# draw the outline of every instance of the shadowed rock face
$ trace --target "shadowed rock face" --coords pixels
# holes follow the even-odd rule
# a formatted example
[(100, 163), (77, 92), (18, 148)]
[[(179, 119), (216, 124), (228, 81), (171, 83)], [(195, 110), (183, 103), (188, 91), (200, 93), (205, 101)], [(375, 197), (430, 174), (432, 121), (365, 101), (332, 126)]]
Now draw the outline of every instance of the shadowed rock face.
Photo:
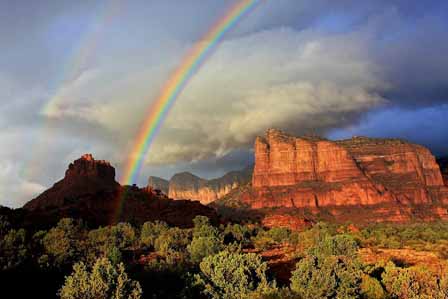
[[(377, 221), (406, 221), (418, 214), (424, 219), (441, 218), (447, 217), (446, 209), (442, 206), (448, 202), (448, 190), (444, 185), (442, 175), (433, 155), (425, 147), (394, 139), (376, 139), (360, 137), (335, 142), (315, 137), (292, 137), (280, 131), (271, 129), (267, 131), (266, 136), (257, 138), (255, 142), (255, 165), (252, 180), (252, 188), (240, 196), (241, 200), (253, 208), (262, 208), (285, 207), (301, 209), (310, 209), (315, 212), (325, 210), (331, 215), (348, 220), (360, 218), (355, 215), (347, 217), (347, 208), (352, 207), (352, 213), (366, 213), (366, 220)], [(341, 217), (342, 209), (346, 215)], [(362, 211), (363, 207), (368, 209)]]
[(217, 217), (215, 211), (196, 202), (171, 200), (165, 195), (161, 195), (147, 188), (141, 189), (135, 186), (121, 186), (115, 180), (115, 170), (107, 161), (96, 160), (90, 155), (85, 155), (70, 164), (63, 179), (24, 206), (25, 216), (24, 222), (31, 224), (52, 225), (60, 218), (65, 217), (82, 218), (93, 226), (105, 225), (122, 221), (127, 221), (140, 224), (146, 221), (161, 220), (173, 225), (184, 227), (192, 226), (192, 219), (198, 215), (208, 216), (213, 222), (217, 222)]
[(72, 163), (70, 163), (63, 179), (56, 183), (49, 189), (45, 191), (37, 197), (24, 205), (25, 209), (30, 210), (61, 206), (70, 202), (83, 197), (101, 192), (113, 192), (120, 186), (115, 180), (115, 169), (111, 166), (109, 162), (101, 160), (95, 160), (91, 154), (86, 154)]
[(171, 198), (176, 199), (186, 199), (200, 202), (203, 204), (208, 204), (228, 194), (232, 190), (238, 187), (246, 184), (250, 181), (252, 170), (251, 168), (247, 168), (240, 171), (232, 171), (219, 178), (208, 180), (199, 177), (189, 172), (184, 172), (176, 174), (171, 178), (169, 182), (156, 177), (150, 177), (148, 187), (155, 189), (161, 189), (162, 184), (168, 183), (168, 192), (163, 192)]
[(168, 194), (169, 190), (169, 181), (162, 178), (157, 177), (153, 176), (150, 176), (148, 179), (148, 188), (151, 188), (155, 190), (159, 190), (165, 194)]
[(448, 157), (442, 157), (444, 158), (439, 158), (437, 161), (440, 167), (444, 181), (445, 185), (448, 186)]

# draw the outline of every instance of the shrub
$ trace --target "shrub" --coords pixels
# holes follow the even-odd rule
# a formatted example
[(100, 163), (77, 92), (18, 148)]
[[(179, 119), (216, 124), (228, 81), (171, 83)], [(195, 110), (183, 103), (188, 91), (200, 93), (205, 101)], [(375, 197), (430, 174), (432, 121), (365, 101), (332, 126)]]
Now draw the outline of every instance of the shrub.
[(10, 230), (11, 229), (11, 225), (6, 216), (2, 215), (0, 215), (0, 239), (4, 237)]
[(91, 230), (88, 234), (88, 262), (94, 262), (99, 257), (107, 257), (116, 262), (121, 261), (121, 250), (132, 247), (136, 239), (135, 229), (129, 223), (120, 223), (114, 226), (99, 228), (95, 230)]
[(169, 228), (167, 224), (165, 222), (157, 221), (155, 222), (146, 222), (142, 225), (140, 237), (140, 243), (144, 246), (152, 247), (153, 248), (155, 244), (155, 240), (159, 237), (161, 233), (165, 231)]
[(425, 269), (417, 267), (403, 268), (396, 267), (393, 263), (388, 263), (382, 275), (382, 281), (387, 291), (395, 298), (411, 299), (424, 298), (446, 298), (447, 289), (443, 282), (435, 275)]
[(252, 253), (246, 254), (224, 250), (215, 255), (204, 258), (200, 265), (200, 274), (195, 276), (199, 285), (203, 287), (203, 293), (209, 297), (215, 299), (229, 299), (246, 298), (253, 293), (263, 293), (267, 292), (273, 288), (276, 288), (274, 284), (269, 282), (266, 274), (267, 268), (267, 264), (263, 262), (260, 256)]
[(349, 235), (344, 234), (342, 235), (330, 236), (326, 236), (319, 242), (318, 242), (317, 246), (313, 247), (309, 250), (309, 254), (319, 257), (323, 257), (333, 255), (342, 255), (350, 257), (356, 257), (358, 249), (359, 248), (354, 238)]
[(291, 289), (303, 298), (359, 298), (360, 294), (361, 276), (361, 271), (351, 262), (350, 258), (343, 256), (330, 256), (318, 258), (314, 256), (308, 256), (297, 262), (296, 269), (292, 272), (291, 283)]
[(268, 232), (268, 234), (276, 243), (280, 243), (284, 242), (289, 239), (290, 234), (291, 236), (291, 232), (289, 229), (281, 227), (273, 227), (275, 228), (271, 228)]
[(55, 266), (61, 266), (73, 263), (80, 259), (82, 255), (82, 242), (81, 242), (83, 231), (80, 224), (69, 218), (65, 218), (60, 220), (56, 227), (50, 229), (43, 239), (43, 243), (45, 250), (53, 260)]
[(381, 284), (377, 279), (365, 274), (363, 276), (362, 274), (361, 293), (363, 298), (368, 299), (382, 299), (386, 297), (386, 294)]
[(242, 247), (247, 246), (251, 244), (251, 238), (254, 234), (254, 230), (250, 228), (246, 225), (234, 224), (229, 224), (225, 227), (224, 232), (224, 243), (227, 244), (233, 243), (237, 243), (241, 244)]
[(273, 239), (266, 231), (262, 230), (260, 230), (255, 237), (252, 238), (252, 242), (255, 248), (262, 250), (266, 250), (275, 245), (275, 241)]
[(162, 232), (159, 237), (155, 241), (155, 249), (163, 255), (167, 255), (173, 252), (185, 252), (187, 246), (190, 242), (190, 235), (188, 231), (175, 227)]
[(26, 242), (26, 231), (23, 229), (16, 230), (11, 228), (4, 236), (0, 241), (0, 269), (5, 270), (16, 268), (20, 266), (25, 263), (28, 257), (28, 250)]
[(190, 257), (193, 263), (198, 263), (205, 257), (215, 254), (221, 250), (223, 246), (223, 239), (218, 229), (210, 225), (207, 217), (202, 216), (198, 216), (194, 219), (193, 238), (191, 244), (188, 245), (187, 249), (190, 254)]
[(139, 283), (128, 278), (122, 263), (115, 267), (107, 258), (100, 258), (95, 263), (91, 271), (88, 270), (85, 264), (81, 262), (74, 265), (72, 274), (65, 279), (65, 282), (59, 292), (60, 299), (120, 299), (124, 298), (131, 299), (141, 299), (142, 291)]

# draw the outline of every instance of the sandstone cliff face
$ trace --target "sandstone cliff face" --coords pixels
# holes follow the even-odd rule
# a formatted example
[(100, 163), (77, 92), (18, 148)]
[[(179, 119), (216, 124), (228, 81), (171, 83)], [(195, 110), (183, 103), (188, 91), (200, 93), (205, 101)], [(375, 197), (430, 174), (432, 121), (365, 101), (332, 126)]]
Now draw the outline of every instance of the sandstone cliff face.
[(310, 209), (314, 212), (323, 210), (342, 219), (341, 213), (346, 214), (351, 212), (347, 208), (369, 207), (371, 213), (366, 215), (373, 221), (405, 221), (421, 211), (414, 206), (423, 205), (432, 206), (425, 210), (424, 218), (439, 217), (447, 217), (446, 209), (433, 206), (440, 204), (447, 203), (448, 193), (443, 181), (439, 167), (431, 153), (424, 147), (399, 140), (387, 139), (375, 139), (360, 137), (335, 142), (313, 137), (293, 137), (276, 130), (267, 130), (266, 137), (258, 137), (255, 142), (255, 165), (252, 180), (252, 188), (241, 196), (242, 201), (254, 208), (285, 207), (303, 209)]
[[(230, 172), (219, 178), (208, 180), (199, 177), (187, 172), (175, 174), (168, 183), (168, 190), (166, 193), (170, 198), (177, 199), (186, 199), (200, 202), (203, 204), (208, 204), (226, 195), (232, 190), (249, 182), (252, 172), (251, 167), (243, 170)], [(153, 183), (156, 180), (152, 179), (147, 186), (156, 189), (158, 185)]]
[(213, 209), (204, 206), (198, 202), (184, 201), (174, 201), (149, 189), (141, 189), (135, 186), (120, 186), (115, 180), (115, 170), (107, 161), (96, 160), (90, 155), (85, 155), (70, 164), (63, 179), (24, 206), (25, 216), (24, 222), (36, 226), (54, 225), (61, 217), (81, 218), (92, 226), (105, 225), (121, 221), (131, 221), (136, 224), (141, 224), (146, 221), (161, 220), (176, 226), (191, 226), (193, 218), (199, 215), (204, 215), (208, 217), (214, 222), (218, 221), (217, 215)]

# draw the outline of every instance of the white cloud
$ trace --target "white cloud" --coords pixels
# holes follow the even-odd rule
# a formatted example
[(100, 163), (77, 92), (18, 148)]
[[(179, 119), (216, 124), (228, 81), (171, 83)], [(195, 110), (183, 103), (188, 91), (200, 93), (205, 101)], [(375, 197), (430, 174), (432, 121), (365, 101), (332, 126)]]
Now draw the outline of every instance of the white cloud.
[[(181, 161), (193, 161), (211, 157), (224, 155), (237, 148), (250, 148), (255, 136), (270, 127), (281, 127), (300, 133), (312, 128), (319, 131), (348, 122), (360, 113), (385, 101), (376, 92), (388, 87), (376, 75), (376, 67), (366, 55), (364, 39), (355, 33), (328, 36), (311, 30), (298, 32), (287, 28), (279, 28), (232, 39), (223, 43), (215, 54), (193, 78), (167, 118), (160, 133), (148, 156), (147, 162), (152, 164), (175, 163)], [(107, 72), (97, 71), (95, 80), (87, 80), (88, 86), (75, 82), (64, 90), (64, 97), (79, 99), (65, 101), (58, 111), (61, 115), (81, 118), (96, 123), (116, 133), (117, 138), (114, 145), (121, 155), (120, 161), (124, 160), (136, 132), (144, 117), (149, 102), (154, 99), (162, 83), (161, 78), (165, 78), (174, 64), (170, 67), (156, 66), (133, 75), (111, 78)], [(178, 61), (178, 57), (172, 57), (171, 61)]]
[(2, 161), (0, 164), (0, 205), (4, 206), (13, 207), (20, 207), (28, 201), (33, 198), (44, 190), (45, 190), (45, 187), (35, 182), (29, 181), (24, 178), (20, 176), (20, 170), (23, 166), (21, 162), (19, 163), (13, 163), (10, 161)]

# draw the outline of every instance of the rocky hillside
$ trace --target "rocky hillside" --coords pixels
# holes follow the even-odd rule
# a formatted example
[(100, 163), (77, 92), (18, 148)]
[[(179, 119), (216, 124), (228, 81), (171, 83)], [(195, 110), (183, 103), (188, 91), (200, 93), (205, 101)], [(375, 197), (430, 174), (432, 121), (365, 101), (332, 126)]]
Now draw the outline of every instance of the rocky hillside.
[[(208, 180), (199, 177), (189, 172), (184, 172), (176, 174), (168, 181), (155, 177), (149, 177), (148, 187), (154, 189), (160, 189), (171, 198), (178, 199), (187, 199), (201, 202), (203, 204), (208, 204), (228, 194), (232, 190), (238, 187), (246, 184), (251, 180), (252, 168), (247, 168), (240, 171), (232, 171), (219, 178)], [(165, 191), (161, 188), (169, 189)]]
[(162, 220), (170, 224), (183, 227), (192, 225), (192, 219), (198, 215), (204, 215), (216, 222), (217, 216), (213, 209), (204, 206), (198, 202), (184, 201), (174, 201), (147, 188), (141, 189), (135, 186), (121, 186), (115, 180), (115, 170), (108, 162), (94, 159), (91, 155), (87, 154), (70, 164), (63, 179), (37, 197), (26, 204), (23, 209), (25, 223), (30, 223), (34, 225), (52, 225), (62, 217), (82, 218), (92, 226), (105, 225), (121, 221), (126, 221), (140, 224), (146, 221)]
[(343, 221), (388, 221), (403, 222), (414, 218), (430, 220), (448, 217), (445, 206), (448, 202), (448, 189), (444, 184), (439, 167), (430, 151), (422, 146), (395, 139), (375, 139), (363, 137), (355, 137), (349, 140), (331, 141), (315, 137), (294, 137), (277, 130), (267, 130), (266, 136), (257, 138), (255, 142), (255, 165), (252, 180), (252, 187), (240, 195), (239, 200), (255, 209), (272, 208), (286, 208), (303, 216), (331, 217)]

